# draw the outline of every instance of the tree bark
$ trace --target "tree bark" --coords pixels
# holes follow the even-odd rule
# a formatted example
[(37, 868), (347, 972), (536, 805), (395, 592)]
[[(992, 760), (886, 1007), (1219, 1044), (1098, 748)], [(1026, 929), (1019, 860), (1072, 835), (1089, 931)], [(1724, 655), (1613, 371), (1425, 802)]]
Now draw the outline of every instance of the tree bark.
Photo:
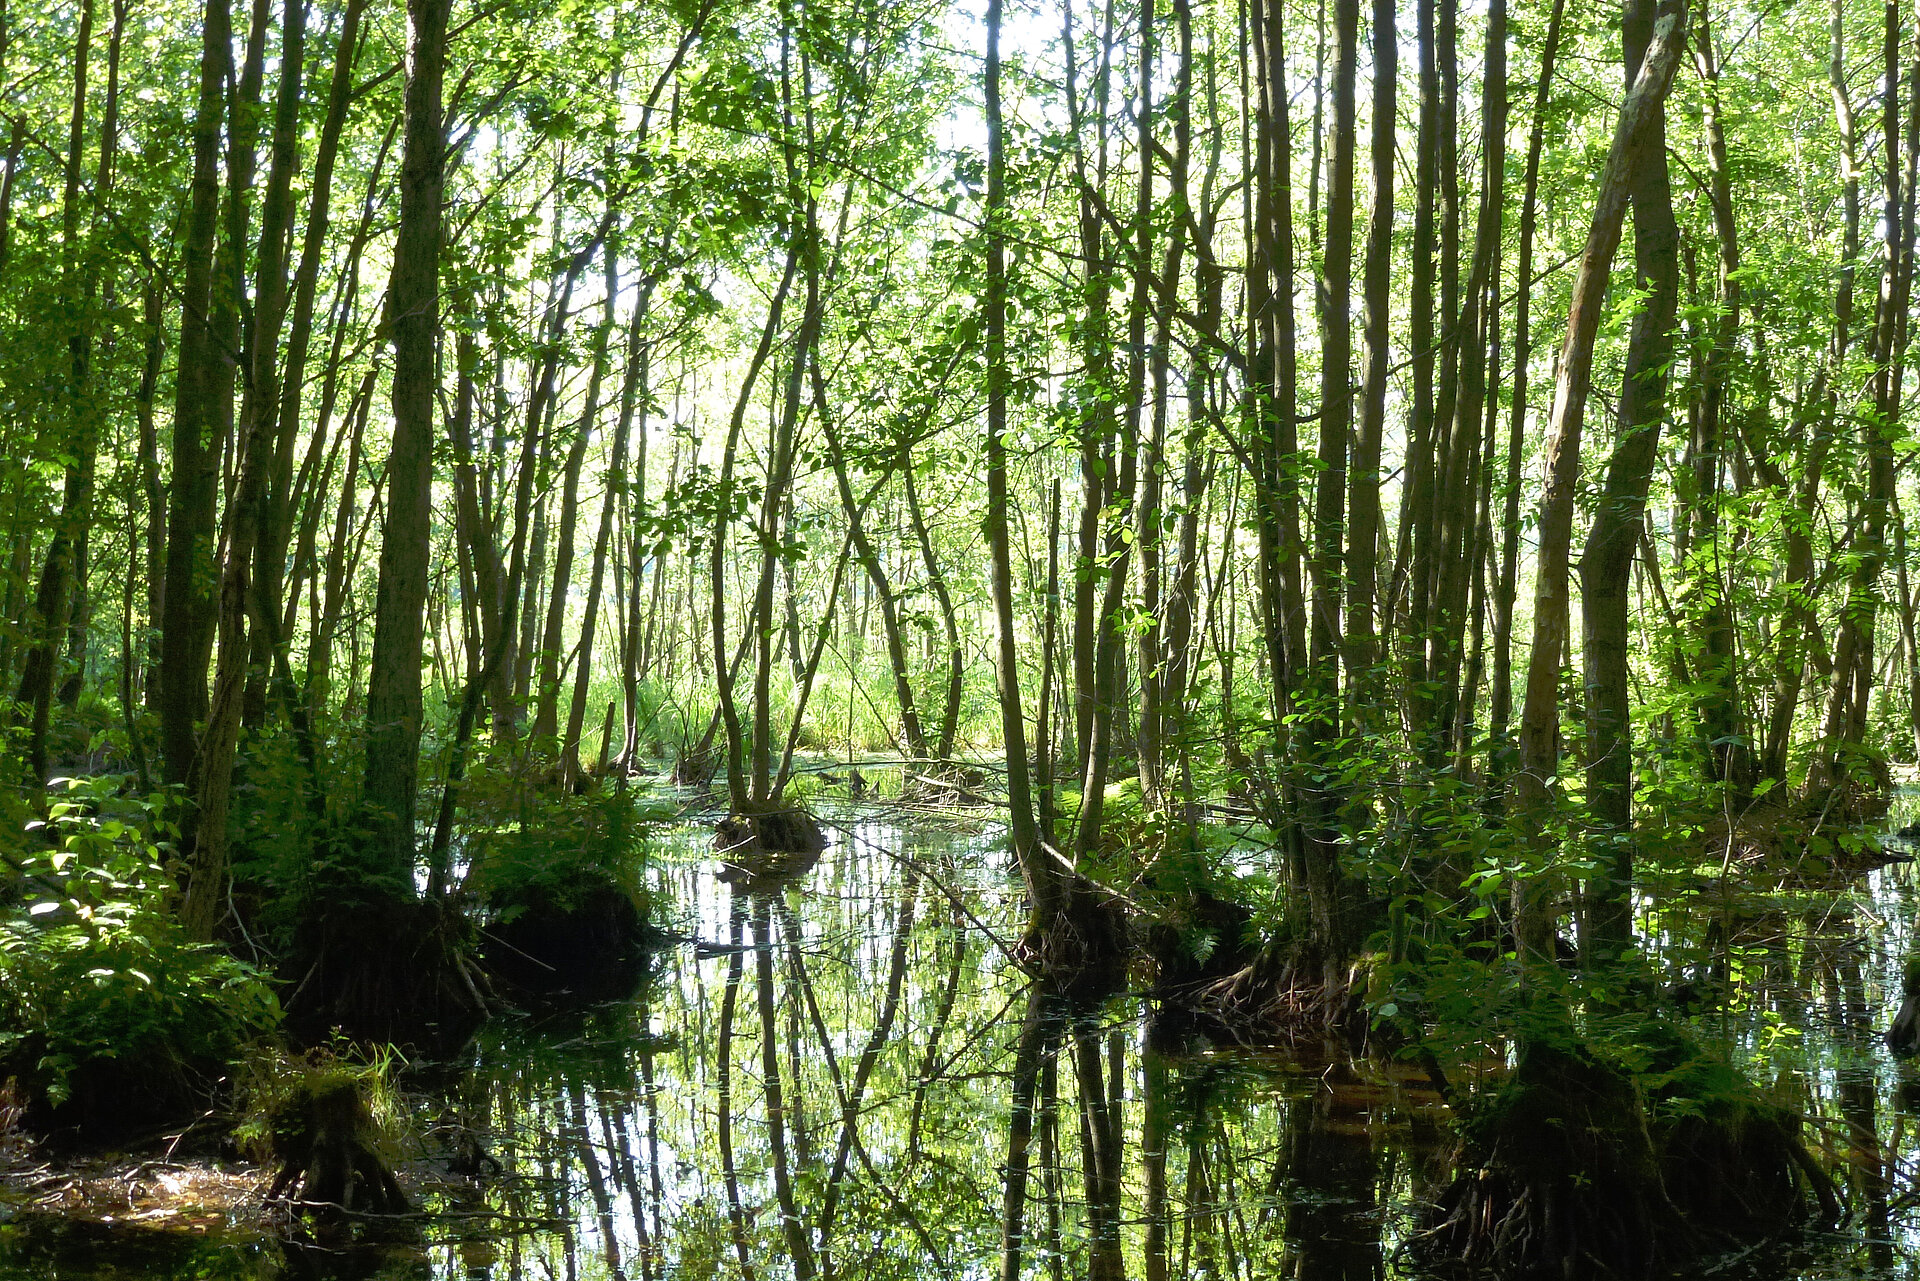
[[(1569, 621), (1568, 566), (1583, 421), (1591, 385), (1594, 343), (1600, 325), (1611, 266), (1620, 241), (1634, 173), (1643, 160), (1651, 122), (1659, 117), (1686, 42), (1686, 0), (1662, 0), (1656, 11), (1652, 38), (1621, 110), (1595, 197), (1593, 215), (1574, 284), (1544, 460), (1545, 483), (1540, 506), (1534, 628), (1521, 724), (1519, 766), (1509, 798), (1509, 810), (1523, 842), (1539, 853), (1548, 828), (1551, 791), (1558, 772), (1559, 680)], [(1553, 953), (1555, 878), (1544, 866), (1514, 882), (1514, 929), (1524, 960), (1549, 964)]]
[(369, 849), (385, 873), (396, 879), (400, 892), (411, 894), (423, 698), (420, 674), (432, 512), (431, 491), (437, 373), (435, 356), (439, 329), (439, 262), (445, 145), (442, 96), (449, 0), (408, 0), (409, 31), (400, 220), (389, 292), (394, 360), (392, 403), (394, 424), (376, 602), (373, 652), (367, 690), (365, 804)]

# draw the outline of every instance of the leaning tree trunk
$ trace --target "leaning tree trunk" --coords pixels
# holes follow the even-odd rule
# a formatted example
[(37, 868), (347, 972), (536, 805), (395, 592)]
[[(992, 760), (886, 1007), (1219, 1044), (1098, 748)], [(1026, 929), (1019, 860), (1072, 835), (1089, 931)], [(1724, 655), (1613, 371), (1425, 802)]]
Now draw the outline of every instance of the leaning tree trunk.
[[(1642, 162), (1651, 122), (1659, 117), (1685, 44), (1686, 0), (1662, 0), (1638, 75), (1625, 98), (1596, 194), (1594, 212), (1573, 289), (1545, 457), (1545, 483), (1540, 506), (1535, 620), (1520, 730), (1519, 764), (1508, 806), (1524, 843), (1537, 847), (1545, 839), (1552, 782), (1558, 772), (1559, 679), (1569, 620), (1568, 568), (1583, 419), (1591, 386), (1594, 346), (1602, 316), (1612, 262), (1620, 241), (1634, 173)], [(1555, 921), (1553, 877), (1543, 868), (1515, 882), (1514, 891), (1515, 934), (1525, 960), (1537, 963), (1550, 959)]]

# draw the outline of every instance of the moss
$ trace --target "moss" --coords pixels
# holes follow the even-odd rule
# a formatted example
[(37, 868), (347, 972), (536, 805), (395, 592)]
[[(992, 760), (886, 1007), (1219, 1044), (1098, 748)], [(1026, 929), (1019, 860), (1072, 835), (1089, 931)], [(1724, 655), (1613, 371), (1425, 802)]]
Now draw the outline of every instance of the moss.
[(266, 1199), (310, 1216), (324, 1229), (339, 1229), (350, 1215), (405, 1215), (412, 1207), (391, 1170), (384, 1127), (376, 1121), (374, 1099), (388, 1096), (386, 1062), (355, 1063), (322, 1050), (297, 1059), (269, 1059), (252, 1065), (249, 1074), (249, 1115), (242, 1132), (258, 1145), (263, 1142), (277, 1170)]

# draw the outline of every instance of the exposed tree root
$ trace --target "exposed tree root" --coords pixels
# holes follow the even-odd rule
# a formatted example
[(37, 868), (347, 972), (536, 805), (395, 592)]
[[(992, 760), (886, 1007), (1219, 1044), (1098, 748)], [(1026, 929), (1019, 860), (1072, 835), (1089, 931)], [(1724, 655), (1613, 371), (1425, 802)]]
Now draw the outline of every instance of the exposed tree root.
[(1232, 976), (1258, 960), (1260, 950), (1247, 940), (1253, 917), (1250, 909), (1201, 889), (1185, 897), (1177, 918), (1160, 918), (1145, 929), (1145, 943), (1156, 969), (1156, 990), (1163, 994), (1195, 989)]
[(907, 771), (902, 786), (901, 799), (910, 803), (950, 806), (985, 806), (993, 804), (987, 793), (988, 779), (985, 771), (955, 761), (933, 761)]
[(1835, 754), (1818, 756), (1810, 765), (1801, 809), (1833, 828), (1872, 824), (1884, 818), (1889, 811), (1894, 790), (1890, 765), (1883, 752), (1857, 744), (1844, 744)]
[(716, 774), (719, 758), (715, 753), (702, 747), (693, 747), (684, 751), (676, 758), (669, 775), (669, 781), (675, 786), (705, 788), (711, 785)]
[(1740, 869), (1750, 879), (1821, 883), (1834, 874), (1849, 874), (1897, 862), (1912, 862), (1912, 855), (1868, 839), (1860, 831), (1885, 816), (1889, 794), (1873, 785), (1844, 780), (1841, 785), (1814, 787), (1805, 798), (1792, 799), (1783, 792), (1770, 793), (1733, 812), (1714, 814), (1700, 831), (1698, 857)]
[(1228, 973), (1163, 984), (1159, 992), (1164, 1010), (1179, 1011), (1200, 1031), (1241, 1044), (1267, 1046), (1323, 1041), (1331, 1034), (1356, 1043), (1365, 1030), (1365, 1015), (1352, 976), (1331, 977), (1319, 950), (1303, 942), (1275, 942), (1263, 948)]
[(1133, 932), (1125, 904), (1109, 891), (1077, 873), (1068, 884), (1065, 905), (1044, 921), (1036, 919), (1014, 949), (1015, 957), (1052, 992), (1076, 1009), (1091, 1009), (1124, 988), (1135, 953)]
[(272, 1117), (274, 1154), (280, 1165), (266, 1198), (269, 1203), (284, 1202), (315, 1215), (318, 1221), (336, 1221), (346, 1214), (406, 1214), (412, 1206), (375, 1147), (375, 1130), (360, 1081), (349, 1075), (322, 1072), (300, 1086)]
[(1650, 1094), (1635, 1078), (1581, 1048), (1536, 1041), (1523, 1048), (1516, 1071), (1491, 1102), (1464, 1119), (1458, 1171), (1413, 1247), (1433, 1265), (1445, 1262), (1517, 1277), (1650, 1278), (1668, 1273), (1708, 1251), (1760, 1239), (1807, 1217), (1810, 1196), (1829, 1219), (1838, 1209), (1830, 1184), (1802, 1148), (1790, 1115), (1768, 1104), (1727, 1065), (1698, 1051), (1676, 1032), (1660, 1054), (1665, 1063)]
[(409, 1046), (432, 1058), (448, 1058), (466, 1043), (485, 1016), (484, 978), (473, 963), (472, 927), (464, 916), (443, 901), (374, 893), (347, 900), (317, 902), (298, 939), (297, 985), (286, 1003), (286, 1028), (297, 1044), (320, 1044), (336, 1031), (359, 1043)]

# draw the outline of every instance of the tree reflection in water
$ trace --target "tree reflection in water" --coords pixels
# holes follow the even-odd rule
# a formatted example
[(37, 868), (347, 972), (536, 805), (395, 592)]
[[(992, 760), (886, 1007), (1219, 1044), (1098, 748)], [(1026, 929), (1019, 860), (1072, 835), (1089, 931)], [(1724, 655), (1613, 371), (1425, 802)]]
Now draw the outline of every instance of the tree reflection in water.
[[(659, 955), (649, 984), (627, 1001), (541, 1022), (497, 1021), (443, 1094), (423, 1146), (442, 1178), (422, 1199), (436, 1213), (397, 1254), (290, 1257), (286, 1275), (640, 1281), (698, 1276), (747, 1281), (939, 1278), (1362, 1281), (1414, 1274), (1402, 1251), (1417, 1206), (1450, 1179), (1444, 1114), (1420, 1069), (1350, 1059), (1335, 1046), (1310, 1059), (1212, 1047), (1131, 997), (1077, 1010), (1029, 981), (1005, 954), (1024, 911), (993, 836), (863, 821), (843, 831), (817, 865), (770, 877), (716, 876), (703, 831), (661, 838), (654, 891), (691, 942)], [(1827, 1167), (1841, 1171), (1857, 1215), (1850, 1232), (1806, 1247), (1769, 1249), (1760, 1276), (1894, 1276), (1913, 1257), (1901, 1224), (1916, 1206), (1911, 1089), (1874, 1037), (1914, 929), (1913, 870), (1894, 867), (1850, 885), (1752, 893), (1718, 906), (1654, 903), (1650, 937), (1696, 986), (1700, 1024), (1773, 1073), (1777, 1090), (1815, 1122), (1809, 1132)], [(180, 1266), (61, 1270), (61, 1276), (270, 1276), (266, 1258), (211, 1243)], [(23, 1228), (0, 1225), (0, 1281), (44, 1276), (57, 1247)]]
[(694, 841), (661, 862), (662, 898), (679, 905), (699, 943), (662, 956), (655, 982), (631, 1003), (601, 1009), (575, 1027), (519, 1027), (481, 1051), (492, 1099), (486, 1142), (508, 1167), (488, 1197), (538, 1196), (567, 1227), (504, 1240), (491, 1265), (469, 1250), (463, 1275), (637, 1278), (707, 1275), (811, 1279), (973, 1277), (1165, 1281), (1168, 1277), (1374, 1277), (1382, 1274), (1383, 1174), (1374, 1132), (1405, 1097), (1383, 1090), (1359, 1112), (1335, 1099), (1353, 1077), (1230, 1056), (1199, 1043), (1146, 1049), (1146, 1010), (1128, 998), (1078, 1011), (1025, 978), (998, 942), (1016, 935), (1021, 905), (990, 864), (994, 837), (864, 823), (847, 830), (814, 868), (772, 880), (734, 872), (719, 881)]

